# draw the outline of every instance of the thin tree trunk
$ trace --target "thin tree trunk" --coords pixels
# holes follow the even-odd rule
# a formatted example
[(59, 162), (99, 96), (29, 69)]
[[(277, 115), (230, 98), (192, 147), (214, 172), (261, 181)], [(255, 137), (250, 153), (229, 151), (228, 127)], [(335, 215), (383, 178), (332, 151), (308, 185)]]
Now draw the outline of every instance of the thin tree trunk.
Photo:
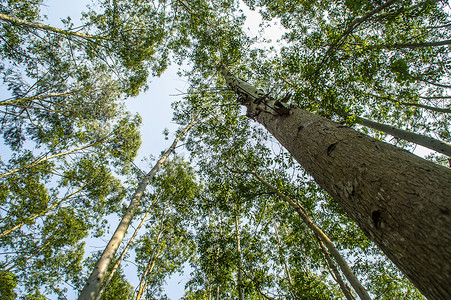
[(35, 23), (30, 22), (20, 19), (1, 13), (0, 14), (0, 20), (10, 23), (17, 26), (22, 26), (35, 29), (52, 32), (55, 33), (67, 36), (73, 36), (89, 40), (89, 39), (98, 40), (108, 40), (107, 37), (91, 35), (81, 33), (72, 31), (65, 30), (58, 28), (53, 27), (45, 24)]
[(22, 170), (28, 169), (37, 165), (43, 162), (51, 159), (54, 158), (66, 155), (79, 151), (81, 151), (88, 148), (96, 145), (102, 143), (103, 143), (111, 140), (115, 138), (108, 138), (110, 139), (105, 139), (83, 146), (70, 150), (63, 152), (58, 153), (51, 155), (47, 155), (36, 160), (29, 164), (25, 166), (20, 167), (4, 173), (0, 174), (0, 179), (18, 172)]
[[(223, 234), (222, 226), (223, 220), (223, 213), (221, 210), (220, 220), (220, 224), (219, 228), (220, 232), (220, 238), (222, 238)], [(216, 288), (216, 295), (215, 299), (217, 300), (220, 300), (220, 285), (218, 284)], [(219, 245), (216, 245), (216, 260), (217, 262), (220, 254), (220, 252)], [(217, 273), (216, 271), (216, 275), (217, 277)]]
[(242, 288), (242, 279), (243, 281), (242, 274), (242, 270), (241, 272), (242, 266), (242, 256), (240, 239), (239, 228), (239, 222), (238, 213), (236, 213), (235, 216), (235, 220), (236, 238), (237, 244), (238, 264), (237, 285), (238, 288), (239, 300), (244, 300), (244, 296)]
[[(368, 127), (378, 130), (391, 135), (397, 138), (405, 140), (425, 147), (432, 150), (446, 155), (451, 157), (451, 145), (442, 141), (438, 140), (434, 138), (400, 129), (393, 126), (380, 123), (361, 117), (356, 116), (356, 123)], [(402, 104), (420, 107), (442, 112), (451, 112), (451, 110), (444, 109), (432, 107), (420, 104), (392, 101), (389, 99), (384, 97), (374, 96), (376, 97), (386, 99), (392, 102), (397, 102)]]
[[(432, 150), (446, 155), (451, 157), (451, 145), (442, 141), (438, 140), (434, 138), (400, 129), (393, 126), (380, 123), (361, 117), (356, 116), (356, 123), (371, 128), (378, 130), (393, 136), (397, 138), (405, 140), (425, 147)], [(451, 112), (451, 110), (442, 109), (423, 105), (421, 104), (399, 102), (402, 104), (426, 108), (436, 111), (445, 112)], [(384, 97), (374, 96), (376, 97), (386, 99), (392, 102), (397, 102), (399, 101), (392, 101), (389, 99)]]
[(148, 280), (147, 281), (147, 276), (151, 273), (154, 267), (156, 259), (161, 251), (163, 243), (159, 243), (159, 240), (161, 236), (164, 231), (164, 227), (163, 229), (162, 227), (156, 239), (156, 244), (151, 257), (148, 262), (145, 270), (142, 276), (136, 298), (136, 300), (140, 300), (143, 294), (145, 289), (145, 285)]
[(319, 244), (325, 256), (328, 265), (331, 271), (332, 275), (335, 280), (339, 285), (341, 290), (345, 296), (347, 300), (356, 300), (349, 287), (344, 281), (341, 275), (330, 256), (323, 242), (318, 238), (317, 239)]
[(155, 240), (155, 244), (151, 257), (148, 262), (142, 276), (136, 298), (136, 300), (140, 300), (143, 294), (145, 289), (145, 285), (148, 281), (147, 277), (152, 271), (154, 267), (156, 259), (161, 251), (162, 247), (164, 241), (160, 243), (159, 241), (162, 235), (166, 228), (164, 226), (164, 218), (166, 210), (166, 209), (169, 205), (169, 200), (164, 208), (163, 208), (161, 217), (160, 218), (160, 229), (157, 236)]
[(123, 250), (120, 256), (117, 260), (104, 284), (97, 295), (96, 300), (100, 300), (100, 299), (104, 292), (106, 288), (112, 279), (122, 261), (125, 256), (125, 255), (132, 244), (140, 229), (144, 224), (153, 206), (161, 193), (161, 191), (154, 199), (152, 203), (147, 210), (141, 221), (135, 230), (132, 236), (129, 240), (126, 246)]
[[(285, 268), (286, 277), (287, 276), (291, 287), (292, 285), (293, 287), (293, 282), (289, 268), (289, 267), (285, 258), (286, 257), (281, 257), (282, 260)], [(273, 225), (275, 231), (278, 245), (279, 252), (281, 248), (281, 242), (279, 234), (277, 228), (276, 224)]]
[(148, 184), (158, 171), (166, 160), (176, 147), (179, 141), (190, 129), (195, 124), (193, 119), (175, 139), (170, 147), (161, 157), (149, 173), (141, 180), (131, 200), (128, 208), (126, 212), (96, 265), (85, 285), (78, 298), (80, 300), (90, 300), (95, 299), (99, 291), (109, 266), (119, 246), (122, 241), (134, 215), (140, 204), (141, 198)]
[[(451, 109), (437, 107), (423, 104), (420, 103), (406, 102), (393, 99), (389, 96), (383, 96), (371, 94), (368, 94), (369, 96), (377, 98), (391, 102), (396, 104), (400, 104), (404, 106), (412, 106), (421, 108), (441, 113), (451, 113)], [(446, 96), (440, 97), (426, 97), (418, 96), (419, 98), (424, 99), (442, 99), (451, 98), (451, 97)]]
[(275, 193), (281, 198), (285, 200), (290, 206), (292, 206), (301, 218), (304, 223), (313, 231), (315, 235), (327, 248), (337, 262), (344, 275), (347, 279), (356, 292), (362, 300), (371, 300), (371, 299), (366, 290), (352, 271), (345, 260), (341, 255), (327, 235), (318, 227), (308, 215), (306, 211), (300, 204), (284, 194), (281, 193), (276, 187), (272, 185), (261, 177), (257, 173), (248, 171), (242, 171), (238, 170), (238, 172), (249, 173), (255, 177), (263, 184)]
[(161, 244), (157, 252), (152, 257), (148, 264), (141, 280), (136, 300), (140, 300), (144, 292), (145, 288), (145, 284), (147, 281), (147, 280), (144, 276), (148, 277), (147, 276), (147, 275), (152, 273), (153, 268), (155, 265), (155, 263), (156, 259), (161, 251)]
[(419, 96), (419, 98), (428, 100), (435, 99), (451, 99), (451, 96), (428, 96), (430, 97), (426, 96)]
[(0, 233), (0, 238), (1, 238), (11, 233), (17, 229), (20, 228), (28, 222), (32, 221), (39, 217), (43, 216), (55, 208), (68, 199), (81, 191), (88, 183), (86, 183), (77, 190), (53, 204), (53, 205), (49, 207), (40, 213), (28, 218), (24, 221), (11, 228), (4, 231), (5, 232)]
[(384, 132), (393, 136), (397, 138), (405, 140), (425, 147), (429, 149), (433, 150), (451, 157), (451, 145), (441, 141), (434, 138), (411, 132), (400, 129), (389, 125), (383, 124), (360, 117), (356, 117), (356, 122), (361, 125)]
[(421, 108), (437, 112), (444, 113), (451, 113), (451, 109), (443, 108), (432, 106), (422, 104), (418, 103), (405, 102), (399, 101), (395, 101), (402, 105), (407, 106), (412, 106)]
[(216, 295), (215, 300), (220, 300), (220, 289), (219, 284), (216, 288)]
[[(356, 222), (369, 238), (376, 243), (426, 297), (430, 299), (449, 299), (451, 294), (451, 226), (451, 170), (423, 159), (396, 147), (375, 139), (332, 121), (300, 109), (290, 109), (288, 114), (280, 115), (263, 112), (258, 114), (256, 102), (262, 101), (269, 106), (264, 92), (257, 90), (249, 84), (233, 76), (223, 65), (221, 70), (231, 88), (240, 95), (243, 104), (248, 107), (248, 115), (254, 116), (291, 154), (316, 181), (323, 188), (335, 199), (346, 214)], [(279, 103), (275, 102), (273, 108)]]
[(64, 92), (58, 93), (53, 93), (42, 95), (36, 95), (28, 97), (18, 98), (19, 99), (6, 100), (0, 101), (0, 106), (12, 105), (16, 105), (21, 103), (24, 102), (36, 100), (41, 100), (53, 97), (56, 97), (70, 95), (78, 92), (80, 91), (68, 91)]
[(387, 49), (400, 49), (407, 48), (411, 49), (429, 47), (433, 47), (451, 45), (451, 40), (445, 40), (441, 41), (429, 42), (411, 43), (407, 43), (395, 44), (389, 45), (391, 44), (379, 45), (372, 45), (367, 47), (367, 48), (372, 49), (382, 49), (380, 48)]

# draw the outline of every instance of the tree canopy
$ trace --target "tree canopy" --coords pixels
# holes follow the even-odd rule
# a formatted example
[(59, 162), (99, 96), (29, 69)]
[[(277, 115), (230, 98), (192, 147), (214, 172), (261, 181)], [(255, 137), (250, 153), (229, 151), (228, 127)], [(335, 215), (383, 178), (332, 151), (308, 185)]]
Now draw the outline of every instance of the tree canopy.
[[(2, 299), (64, 299), (79, 296), (83, 299), (169, 299), (164, 286), (179, 276), (186, 277), (183, 299), (421, 299), (446, 299), (451, 291), (418, 281), (392, 258), (406, 253), (383, 253), (378, 238), (366, 230), (335, 195), (322, 189), (322, 181), (309, 173), (281, 143), (258, 123), (264, 115), (267, 119), (288, 118), (296, 108), (337, 123), (337, 127), (349, 128), (408, 151), (415, 151), (418, 144), (431, 149), (425, 158), (442, 168), (447, 184), (438, 187), (444, 195), (451, 190), (450, 159), (451, 84), (450, 79), (451, 12), (448, 2), (437, 0), (338, 1), (182, 0), (173, 1), (95, 0), (87, 7), (79, 21), (61, 15), (61, 27), (49, 25), (42, 11), (43, 0), (1, 0), (0, 5), (0, 76), (3, 82), (0, 104), (0, 130), (3, 146), (0, 161), (0, 293)], [(133, 114), (127, 111), (127, 100), (144, 93), (152, 98), (149, 82), (169, 69), (177, 69), (188, 87), (172, 104), (173, 121), (180, 129), (163, 132), (167, 139), (175, 138), (171, 148), (149, 154), (145, 170), (136, 160), (141, 141), (161, 135), (141, 136), (140, 129), (147, 113)], [(236, 91), (217, 69), (227, 65), (239, 83)], [(386, 211), (372, 210), (371, 227), (384, 226)], [(281, 40), (271, 41), (264, 30), (280, 24)], [(449, 224), (449, 206), (443, 205), (437, 224)], [(93, 277), (102, 278), (94, 290), (86, 289)], [(327, 156), (332, 156), (338, 142), (327, 147)], [(434, 245), (439, 253), (450, 246), (450, 238), (447, 245)], [(307, 160), (314, 162), (321, 156), (312, 153)], [(450, 270), (450, 262), (442, 261), (443, 270)], [(119, 240), (107, 240), (121, 231)], [(98, 246), (94, 252), (86, 244)], [(259, 27), (258, 36), (250, 34)]]

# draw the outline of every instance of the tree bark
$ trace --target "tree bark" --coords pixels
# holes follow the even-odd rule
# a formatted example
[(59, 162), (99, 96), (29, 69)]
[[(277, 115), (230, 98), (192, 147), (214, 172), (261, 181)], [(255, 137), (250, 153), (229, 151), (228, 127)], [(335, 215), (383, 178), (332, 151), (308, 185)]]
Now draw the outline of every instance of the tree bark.
[(427, 148), (446, 155), (451, 158), (451, 145), (431, 137), (403, 130), (390, 125), (383, 124), (360, 117), (357, 117), (356, 122), (361, 125), (375, 129), (384, 132), (393, 136), (397, 138), (401, 139), (423, 146)]
[(179, 141), (190, 129), (195, 124), (193, 119), (178, 136), (174, 140), (170, 147), (161, 157), (152, 169), (140, 182), (131, 200), (128, 208), (126, 212), (96, 265), (85, 285), (78, 298), (80, 300), (91, 300), (95, 299), (99, 291), (109, 266), (118, 248), (122, 241), (134, 215), (140, 204), (141, 198), (149, 182), (156, 174), (166, 160), (176, 147)]
[(317, 239), (317, 240), (324, 254), (332, 276), (338, 284), (339, 285), (341, 290), (345, 296), (347, 300), (356, 300), (349, 287), (344, 281), (342, 277), (330, 256), (323, 242), (318, 238)]
[(242, 288), (242, 279), (243, 281), (242, 274), (242, 262), (241, 264), (242, 257), (241, 246), (239, 230), (239, 218), (237, 212), (235, 215), (235, 222), (236, 238), (237, 244), (238, 264), (237, 285), (238, 290), (239, 300), (244, 300), (244, 296)]
[(125, 256), (125, 255), (132, 244), (140, 229), (144, 224), (154, 204), (158, 198), (160, 194), (158, 194), (154, 199), (152, 203), (147, 210), (141, 221), (135, 230), (132, 236), (129, 240), (126, 246), (123, 250), (120, 256), (117, 260), (104, 284), (100, 290), (96, 297), (96, 300), (100, 300), (101, 297), (109, 283), (112, 279), (114, 275), (122, 261)]
[(243, 104), (248, 107), (248, 115), (254, 116), (291, 154), (314, 179), (323, 188), (335, 199), (346, 214), (353, 219), (370, 239), (376, 243), (426, 297), (430, 299), (451, 299), (451, 206), (450, 200), (451, 190), (451, 170), (420, 158), (404, 150), (372, 138), (342, 125), (300, 109), (291, 109), (290, 114), (280, 115), (257, 111), (257, 102), (262, 100), (264, 93), (232, 75), (223, 65), (221, 71), (230, 87), (239, 94)]

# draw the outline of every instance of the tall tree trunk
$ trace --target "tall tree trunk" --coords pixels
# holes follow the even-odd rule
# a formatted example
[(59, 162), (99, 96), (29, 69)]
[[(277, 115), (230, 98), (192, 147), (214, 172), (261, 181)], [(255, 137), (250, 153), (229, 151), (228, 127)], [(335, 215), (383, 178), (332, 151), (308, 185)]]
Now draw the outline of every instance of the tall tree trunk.
[(155, 262), (158, 256), (161, 251), (163, 243), (159, 241), (165, 229), (163, 226), (163, 222), (161, 222), (161, 227), (155, 242), (155, 246), (152, 252), (152, 254), (148, 262), (141, 278), (136, 298), (135, 300), (140, 300), (144, 292), (145, 288), (145, 286), (148, 280), (147, 277), (152, 271), (155, 265)]
[(129, 240), (126, 246), (123, 250), (120, 256), (117, 260), (113, 267), (104, 284), (100, 290), (96, 297), (96, 300), (100, 300), (100, 299), (109, 283), (112, 279), (123, 259), (128, 251), (128, 250), (132, 244), (140, 229), (144, 224), (154, 204), (158, 198), (160, 194), (158, 194), (154, 199), (152, 203), (147, 210), (141, 221), (135, 230), (132, 236)]
[(254, 116), (293, 156), (300, 164), (339, 204), (343, 211), (354, 220), (370, 239), (376, 243), (426, 297), (433, 299), (449, 299), (451, 295), (451, 208), (450, 200), (451, 188), (451, 170), (423, 159), (396, 147), (372, 138), (342, 125), (300, 109), (290, 109), (289, 113), (284, 115), (257, 111), (259, 101), (276, 109), (281, 105), (277, 103), (269, 103), (264, 92), (257, 90), (249, 84), (233, 76), (224, 66), (220, 68), (231, 88), (238, 93), (243, 104), (247, 106), (249, 115)]
[(346, 278), (359, 296), (363, 300), (371, 300), (371, 299), (366, 290), (352, 271), (346, 261), (342, 256), (329, 238), (313, 221), (308, 215), (305, 209), (297, 202), (291, 198), (282, 193), (274, 186), (269, 183), (256, 173), (247, 171), (240, 171), (242, 172), (251, 174), (255, 177), (262, 183), (293, 207), (307, 227), (311, 229), (316, 237), (325, 245), (336, 261), (343, 273)]
[(451, 145), (441, 141), (434, 138), (411, 132), (400, 129), (390, 125), (383, 124), (360, 117), (357, 117), (356, 122), (364, 126), (368, 127), (384, 132), (393, 136), (397, 138), (405, 140), (425, 147), (430, 149), (441, 153), (451, 157)]
[(317, 239), (317, 240), (325, 256), (326, 260), (331, 272), (331, 274), (334, 279), (338, 284), (339, 285), (341, 290), (345, 296), (347, 300), (356, 300), (349, 287), (344, 281), (340, 273), (335, 265), (335, 264), (329, 254), (323, 242), (318, 238)]
[(90, 300), (95, 299), (99, 291), (109, 266), (119, 246), (122, 241), (134, 215), (140, 204), (141, 198), (148, 184), (158, 171), (166, 160), (176, 147), (179, 141), (190, 129), (195, 124), (193, 119), (178, 136), (174, 140), (170, 147), (160, 158), (152, 169), (140, 182), (131, 200), (126, 212), (96, 265), (85, 285), (78, 298), (80, 300)]
[(244, 300), (244, 296), (242, 286), (242, 279), (243, 281), (242, 274), (242, 257), (241, 246), (239, 228), (239, 220), (238, 213), (236, 213), (235, 216), (235, 220), (236, 240), (237, 244), (238, 264), (237, 285), (238, 288), (239, 300)]
[[(289, 268), (289, 267), (285, 258), (286, 257), (281, 256), (280, 258), (283, 262), (285, 270), (285, 272), (290, 284), (290, 286), (293, 286), (293, 282)], [(281, 249), (281, 242), (280, 238), (276, 224), (273, 225), (275, 231), (278, 245), (279, 253)]]

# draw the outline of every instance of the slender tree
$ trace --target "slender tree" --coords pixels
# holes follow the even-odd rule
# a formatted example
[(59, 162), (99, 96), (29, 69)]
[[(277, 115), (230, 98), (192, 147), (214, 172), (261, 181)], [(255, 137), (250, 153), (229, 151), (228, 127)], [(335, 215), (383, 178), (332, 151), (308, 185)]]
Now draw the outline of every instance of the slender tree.
[(136, 300), (140, 300), (143, 295), (147, 281), (147, 277), (151, 274), (159, 255), (162, 249), (164, 241), (161, 241), (160, 239), (165, 230), (164, 225), (163, 227), (163, 222), (159, 222), (161, 223), (160, 229), (156, 238), (155, 241), (154, 250), (153, 248), (151, 256), (149, 259), (145, 267), (145, 269), (142, 275), (136, 297)]
[(152, 203), (148, 208), (146, 212), (142, 218), (140, 222), (136, 228), (133, 234), (128, 241), (127, 244), (122, 251), (119, 257), (111, 269), (108, 276), (100, 290), (96, 298), (96, 300), (100, 300), (105, 291), (108, 286), (108, 285), (113, 278), (129, 249), (133, 243), (139, 232), (139, 231), (144, 224), (151, 211), (153, 204), (158, 200), (159, 196), (160, 195), (156, 195)]
[(362, 117), (356, 117), (356, 123), (360, 124), (367, 127), (384, 132), (393, 136), (399, 139), (401, 139), (417, 144), (446, 155), (451, 158), (451, 145), (447, 143), (441, 141), (434, 138), (396, 128), (396, 127), (384, 124), (379, 123)]
[(238, 268), (237, 277), (238, 300), (244, 300), (243, 285), (242, 264), (242, 260), (241, 241), (239, 223), (239, 218), (237, 212), (234, 217), (235, 221), (235, 227), (236, 243), (237, 261), (238, 259), (237, 266)]
[[(361, 299), (371, 299), (366, 290), (362, 285), (358, 279), (354, 274), (348, 265), (345, 260), (340, 254), (337, 249), (329, 238), (312, 220), (307, 214), (305, 209), (295, 201), (289, 197), (283, 194), (275, 187), (265, 180), (255, 172), (249, 171), (237, 170), (237, 172), (251, 173), (255, 177), (264, 185), (270, 189), (280, 197), (286, 201), (289, 205), (293, 207), (298, 214), (306, 225), (314, 232), (315, 236), (319, 239), (321, 243), (325, 245), (332, 255), (337, 262), (344, 275)], [(343, 292), (346, 293), (346, 290)]]
[(195, 120), (193, 118), (191, 121), (175, 139), (170, 147), (163, 154), (152, 169), (140, 182), (131, 200), (126, 212), (100, 258), (91, 274), (87, 280), (85, 285), (78, 298), (79, 299), (95, 299), (95, 298), (99, 291), (103, 282), (106, 272), (117, 250), (123, 239), (133, 217), (136, 211), (140, 207), (141, 198), (149, 182), (156, 174), (166, 160), (176, 147), (179, 141), (191, 128), (195, 124)]

